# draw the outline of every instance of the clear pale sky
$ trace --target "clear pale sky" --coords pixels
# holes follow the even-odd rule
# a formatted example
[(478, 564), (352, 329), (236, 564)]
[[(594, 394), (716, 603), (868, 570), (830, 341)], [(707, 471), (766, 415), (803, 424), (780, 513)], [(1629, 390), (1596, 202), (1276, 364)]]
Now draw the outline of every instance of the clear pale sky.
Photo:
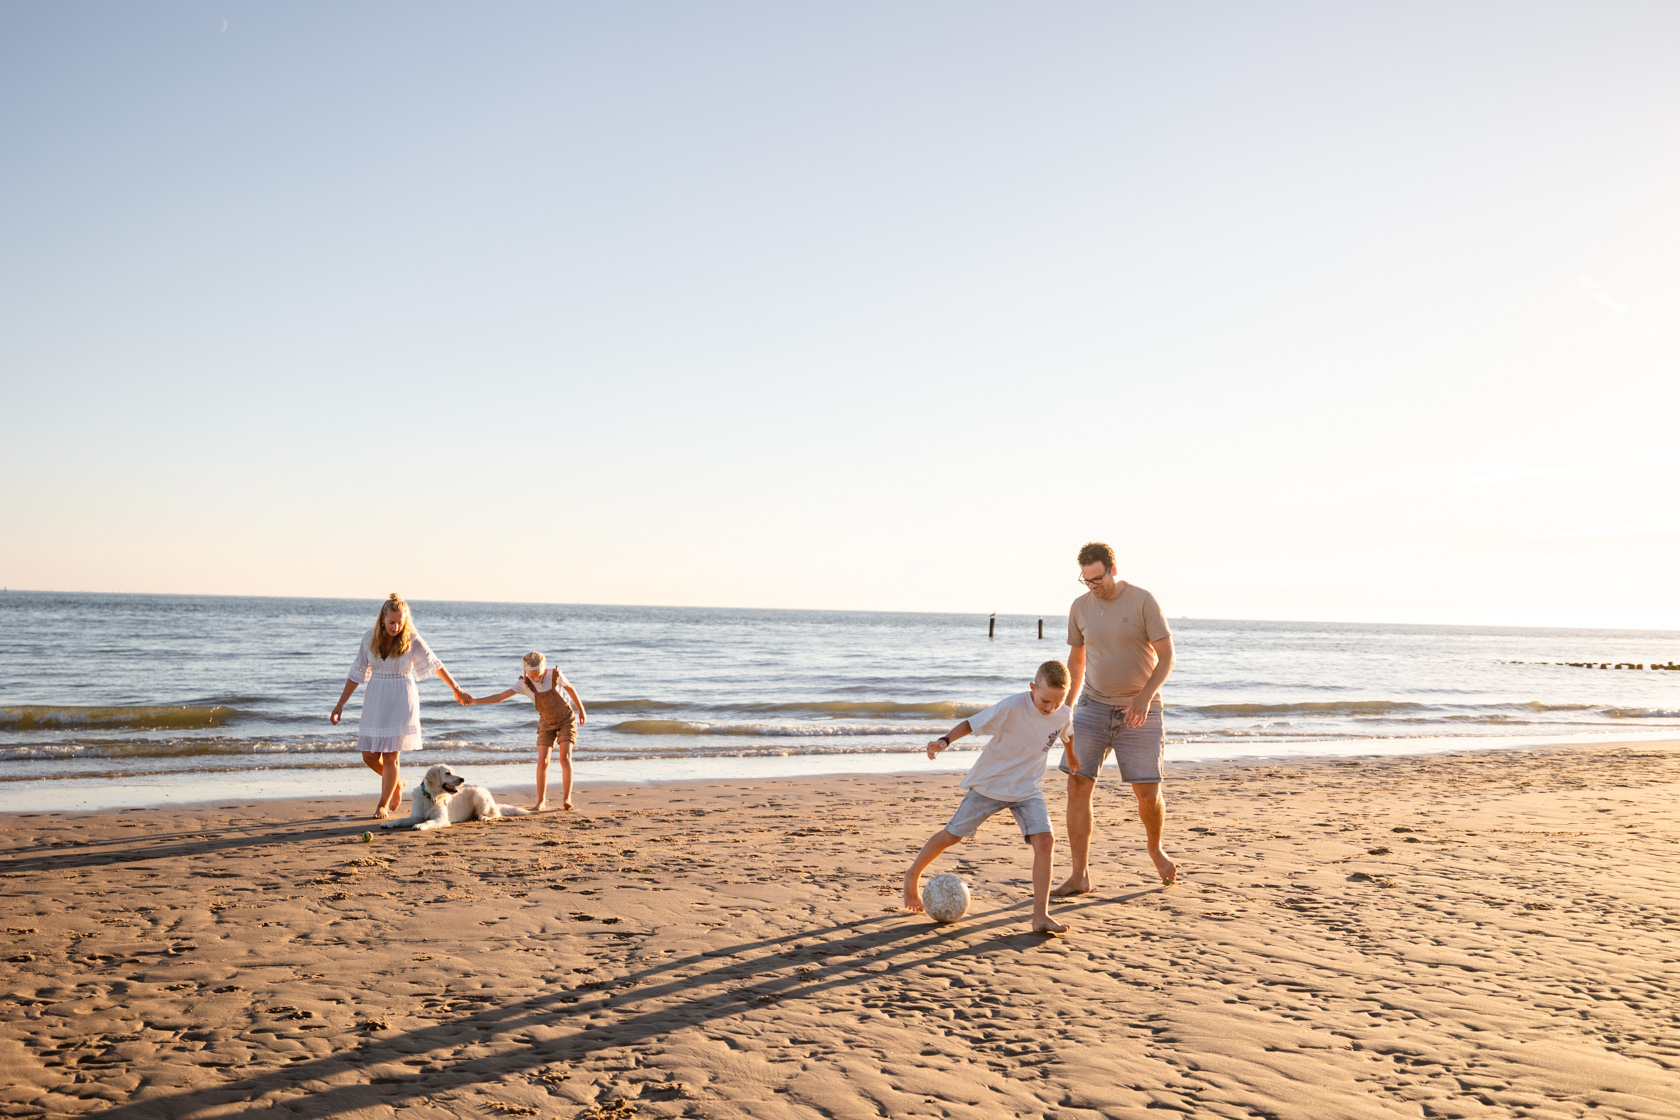
[(518, 600), (1059, 613), (1073, 596), (1077, 546), (1104, 538), (1172, 616), (1680, 627), (1680, 5), (1664, 3), (865, 4), (51, 3), (0, 6), (0, 576), (11, 588)]

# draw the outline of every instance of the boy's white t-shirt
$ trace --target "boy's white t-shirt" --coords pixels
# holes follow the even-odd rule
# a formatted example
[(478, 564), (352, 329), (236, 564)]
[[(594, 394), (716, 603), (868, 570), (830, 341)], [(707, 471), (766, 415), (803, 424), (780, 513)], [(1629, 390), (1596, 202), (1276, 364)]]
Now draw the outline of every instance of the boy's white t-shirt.
[(1045, 754), (1057, 745), (1070, 743), (1072, 711), (1065, 703), (1046, 716), (1038, 710), (1029, 691), (1008, 698), (968, 718), (971, 733), (993, 735), (962, 781), (962, 787), (999, 801), (1019, 802), (1040, 794), (1046, 767)]

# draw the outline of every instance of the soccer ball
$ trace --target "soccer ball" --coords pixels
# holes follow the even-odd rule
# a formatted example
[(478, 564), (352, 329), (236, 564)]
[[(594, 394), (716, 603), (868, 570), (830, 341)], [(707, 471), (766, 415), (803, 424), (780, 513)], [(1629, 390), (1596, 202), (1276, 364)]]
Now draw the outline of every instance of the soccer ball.
[(953, 873), (943, 873), (931, 877), (922, 890), (922, 899), (925, 911), (935, 922), (942, 924), (952, 923), (963, 917), (970, 903), (970, 891), (963, 879)]

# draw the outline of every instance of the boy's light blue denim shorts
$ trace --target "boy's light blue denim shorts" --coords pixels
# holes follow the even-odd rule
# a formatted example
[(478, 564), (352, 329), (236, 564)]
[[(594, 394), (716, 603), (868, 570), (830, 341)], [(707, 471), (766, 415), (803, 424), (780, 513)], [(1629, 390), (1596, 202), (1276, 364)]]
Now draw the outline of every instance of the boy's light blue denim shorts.
[(1144, 724), (1138, 727), (1125, 726), (1125, 706), (1104, 704), (1083, 696), (1077, 704), (1072, 720), (1073, 746), (1071, 752), (1065, 752), (1060, 771), (1075, 773), (1094, 780), (1109, 751), (1113, 751), (1123, 781), (1138, 784), (1161, 783), (1164, 748), (1163, 705), (1158, 698), (1152, 703)]
[(953, 835), (964, 838), (972, 836), (983, 822), (1001, 810), (1007, 809), (1012, 813), (1025, 841), (1035, 834), (1052, 833), (1046, 802), (1041, 793), (1018, 802), (1001, 801), (986, 796), (975, 790), (969, 790), (945, 829)]

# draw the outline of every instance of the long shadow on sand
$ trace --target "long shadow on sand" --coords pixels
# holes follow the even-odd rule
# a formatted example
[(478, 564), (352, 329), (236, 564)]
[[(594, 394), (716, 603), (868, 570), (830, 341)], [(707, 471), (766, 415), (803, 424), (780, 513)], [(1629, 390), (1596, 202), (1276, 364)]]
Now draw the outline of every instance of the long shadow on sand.
[(100, 840), (54, 840), (46, 851), (40, 848), (0, 850), (0, 874), (46, 872), (127, 864), (150, 860), (197, 856), (265, 845), (354, 836), (378, 823), (338, 818), (280, 827), (265, 824), (239, 825), (172, 832), (149, 832), (137, 837), (116, 837)]
[[(416, 1060), (419, 1055), (462, 1045), (465, 1033), (505, 1035), (525, 1027), (550, 1027), (566, 1019), (580, 1019), (578, 1032), (560, 1039), (511, 1043), (505, 1053), (453, 1062), (442, 1058), (410, 1075), (377, 1077), (286, 1101), (287, 1112), (303, 1117), (325, 1117), (372, 1104), (396, 1104), (585, 1057), (596, 1049), (632, 1046), (679, 1030), (722, 1020), (767, 1003), (808, 998), (890, 978), (908, 971), (1001, 953), (1017, 953), (1046, 943), (1044, 937), (1027, 931), (987, 937), (1006, 926), (1020, 930), (1022, 904), (990, 911), (959, 927), (934, 927), (902, 914), (861, 919), (694, 954), (622, 976), (605, 989), (579, 989), (553, 993), (400, 1034), (368, 1040), (355, 1049), (262, 1072), (216, 1086), (117, 1107), (97, 1115), (124, 1120), (155, 1117), (190, 1118), (200, 1109), (221, 1107), (359, 1067)], [(646, 1002), (658, 1005), (597, 1026), (584, 1018), (592, 1013)], [(1164, 889), (1157, 887), (1079, 904), (1077, 910), (1124, 904)], [(721, 957), (739, 958), (694, 975), (678, 977), (674, 973)], [(716, 986), (724, 990), (684, 1000), (683, 993)], [(787, 945), (833, 937), (785, 953)], [(861, 973), (860, 964), (883, 964), (886, 968)], [(781, 975), (797, 965), (801, 973)]]

